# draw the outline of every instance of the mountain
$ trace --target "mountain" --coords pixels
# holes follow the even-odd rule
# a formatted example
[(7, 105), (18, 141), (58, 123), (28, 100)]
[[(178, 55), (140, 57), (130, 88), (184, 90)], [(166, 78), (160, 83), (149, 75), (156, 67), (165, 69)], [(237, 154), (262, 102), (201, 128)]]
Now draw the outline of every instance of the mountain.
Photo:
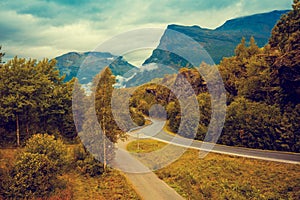
[(179, 69), (183, 67), (192, 67), (191, 63), (198, 67), (203, 62), (210, 64), (219, 63), (223, 57), (229, 57), (233, 55), (235, 47), (240, 43), (242, 36), (249, 40), (252, 35), (260, 47), (264, 46), (268, 42), (272, 29), (282, 14), (287, 13), (289, 10), (276, 11), (271, 12), (242, 17), (226, 21), (223, 25), (213, 30), (209, 29), (205, 29), (198, 26), (184, 26), (172, 24), (168, 26), (163, 35), (157, 48), (153, 51), (151, 56), (146, 60), (141, 68), (133, 66), (120, 56), (116, 56), (109, 53), (97, 52), (87, 52), (83, 53), (71, 52), (55, 58), (61, 74), (66, 74), (66, 82), (76, 76), (80, 67), (80, 76), (77, 77), (82, 84), (90, 83), (95, 75), (99, 73), (104, 67), (109, 65), (117, 80), (115, 87), (131, 87), (140, 85), (148, 82), (156, 78), (162, 78), (167, 74), (177, 74)]
[(118, 87), (133, 87), (141, 85), (149, 82), (153, 82), (154, 79), (161, 78), (165, 77), (166, 74), (177, 74), (178, 71), (174, 69), (171, 67), (166, 66), (162, 66), (159, 64), (152, 63), (145, 65), (139, 69), (135, 69), (130, 72), (134, 73), (128, 78), (122, 79), (121, 77), (117, 77)]
[[(137, 68), (136, 67), (127, 62), (122, 56), (116, 56), (106, 52), (87, 52), (81, 53), (73, 52), (69, 52), (69, 53), (56, 57), (57, 62), (57, 66), (59, 70), (61, 75), (66, 75), (65, 82), (70, 80), (78, 75), (79, 82), (83, 84), (86, 84), (91, 82), (96, 74), (98, 74), (104, 67), (109, 66), (115, 76), (127, 76), (124, 74), (130, 75), (130, 71)], [(79, 68), (81, 73), (78, 74)]]
[[(277, 11), (276, 10), (271, 12), (242, 17), (226, 21), (223, 25), (213, 30), (209, 29), (205, 29), (198, 26), (184, 26), (172, 24), (168, 26), (164, 34), (161, 39), (159, 46), (154, 50), (152, 55), (143, 64), (154, 63), (160, 63), (166, 65), (179, 64), (173, 62), (178, 60), (174, 54), (170, 53), (173, 48), (169, 46), (178, 43), (178, 35), (171, 33), (175, 31), (183, 34), (191, 38), (202, 45), (203, 47), (208, 53), (217, 65), (223, 57), (229, 57), (233, 55), (235, 47), (240, 43), (242, 37), (245, 37), (248, 41), (252, 35), (260, 47), (264, 46), (268, 42), (272, 29), (283, 13), (284, 14), (288, 12), (288, 10)], [(185, 51), (190, 51), (191, 54), (198, 52), (193, 52), (193, 48), (185, 47), (184, 44), (179, 48), (185, 48)], [(187, 64), (185, 60), (181, 58), (178, 68)]]

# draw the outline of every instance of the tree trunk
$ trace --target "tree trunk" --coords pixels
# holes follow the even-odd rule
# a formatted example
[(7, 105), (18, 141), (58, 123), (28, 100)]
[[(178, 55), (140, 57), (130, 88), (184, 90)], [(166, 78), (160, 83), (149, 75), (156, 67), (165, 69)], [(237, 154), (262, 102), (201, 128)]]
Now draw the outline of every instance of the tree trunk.
[(29, 122), (27, 122), (26, 125), (26, 132), (28, 138), (29, 136)]
[(20, 145), (20, 137), (19, 122), (19, 118), (17, 114), (16, 117), (16, 132), (17, 146), (18, 148)]
[(105, 126), (103, 126), (103, 168), (105, 173), (106, 171), (106, 165), (107, 167), (106, 158), (106, 139)]

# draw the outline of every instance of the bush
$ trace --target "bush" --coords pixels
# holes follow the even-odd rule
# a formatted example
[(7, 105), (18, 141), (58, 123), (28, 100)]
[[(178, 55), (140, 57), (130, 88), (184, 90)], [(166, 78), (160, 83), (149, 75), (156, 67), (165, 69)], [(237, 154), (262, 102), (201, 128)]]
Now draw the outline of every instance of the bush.
[(67, 149), (61, 140), (55, 140), (54, 136), (51, 136), (47, 134), (38, 134), (31, 137), (25, 145), (24, 152), (19, 155), (15, 164), (12, 169), (9, 173), (6, 183), (2, 185), (5, 197), (14, 199), (21, 198), (29, 199), (39, 197), (43, 197), (48, 196), (55, 191), (56, 188), (60, 188), (62, 186), (61, 182), (57, 177), (68, 164)]
[(58, 168), (50, 160), (46, 155), (42, 154), (33, 153), (29, 153), (25, 152), (19, 156), (15, 165), (11, 171), (9, 180), (4, 184), (4, 191), (6, 191), (5, 197), (16, 199), (21, 198), (25, 198), (42, 197), (49, 196), (52, 191), (54, 191), (55, 186), (57, 179), (57, 174)]
[(27, 142), (25, 148), (25, 152), (32, 153), (42, 154), (46, 155), (49, 160), (53, 163), (60, 169), (61, 169), (68, 164), (67, 148), (66, 147), (60, 139), (55, 140), (54, 136), (46, 134), (36, 134), (31, 137)]
[(90, 153), (85, 151), (84, 147), (81, 145), (79, 146), (77, 146), (74, 150), (75, 165), (79, 168), (82, 174), (87, 174), (92, 177), (101, 175), (104, 171), (102, 163), (101, 163), (94, 158)]

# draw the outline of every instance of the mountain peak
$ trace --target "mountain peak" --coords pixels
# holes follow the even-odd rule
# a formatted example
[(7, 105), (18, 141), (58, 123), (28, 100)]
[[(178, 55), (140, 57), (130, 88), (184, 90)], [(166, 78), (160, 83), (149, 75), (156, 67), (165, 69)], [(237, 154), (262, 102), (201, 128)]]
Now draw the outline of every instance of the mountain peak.
[[(270, 27), (272, 29), (273, 27), (281, 16), (289, 11), (290, 10), (275, 10), (270, 12), (251, 15), (240, 17), (228, 20), (221, 26), (215, 29), (215, 30), (222, 31), (229, 31), (229, 30), (233, 31), (237, 31), (246, 29), (254, 32), (262, 28), (266, 31), (269, 31)], [(265, 26), (263, 27), (259, 26), (261, 25)]]

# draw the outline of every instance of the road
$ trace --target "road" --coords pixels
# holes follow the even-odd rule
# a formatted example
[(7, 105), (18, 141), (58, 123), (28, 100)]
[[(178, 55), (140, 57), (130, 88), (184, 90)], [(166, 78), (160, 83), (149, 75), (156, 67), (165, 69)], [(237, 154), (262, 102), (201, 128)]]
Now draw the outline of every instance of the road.
[[(205, 155), (209, 152), (224, 154), (257, 159), (287, 163), (300, 164), (300, 153), (293, 153), (253, 149), (227, 146), (223, 145), (216, 145), (184, 138), (179, 136), (169, 134), (163, 130), (164, 122), (152, 119), (152, 124), (151, 124), (140, 129), (135, 129), (128, 133), (130, 139), (124, 142), (120, 141), (118, 143), (118, 149), (114, 160), (111, 166), (118, 169), (123, 172), (138, 194), (145, 200), (166, 200), (164, 199), (180, 200), (184, 199), (176, 191), (161, 180), (151, 171), (155, 168), (144, 166), (143, 158), (152, 160), (152, 164), (156, 164), (159, 163), (159, 156), (168, 161), (166, 163), (162, 163), (157, 169), (165, 166), (176, 160), (188, 148), (200, 150), (200, 152), (206, 152)], [(158, 154), (148, 153), (144, 155), (139, 155), (137, 156), (126, 151), (126, 147), (129, 142), (144, 138), (149, 138), (164, 142), (173, 145), (166, 145), (171, 148), (163, 148), (162, 151), (154, 152)]]
[(128, 152), (126, 151), (126, 147), (128, 143), (135, 139), (129, 137), (129, 140), (125, 141), (126, 142), (120, 141), (118, 143), (118, 150), (116, 151), (116, 155), (114, 160), (112, 164), (111, 163), (112, 167), (116, 168), (123, 172), (127, 179), (132, 185), (135, 190), (143, 200), (170, 200), (168, 199), (177, 200), (184, 200), (184, 198), (179, 195), (176, 191), (160, 179), (147, 167), (141, 163), (138, 159)]
[(216, 145), (199, 141), (183, 138), (179, 136), (175, 136), (163, 131), (164, 122), (157, 120), (152, 120), (152, 124), (141, 129), (135, 131), (129, 134), (133, 137), (138, 138), (149, 138), (164, 142), (175, 145), (183, 147), (206, 151), (217, 153), (237, 156), (264, 160), (295, 164), (300, 164), (300, 153), (293, 153), (276, 151), (262, 150), (246, 148), (238, 147), (234, 147), (223, 145)]

